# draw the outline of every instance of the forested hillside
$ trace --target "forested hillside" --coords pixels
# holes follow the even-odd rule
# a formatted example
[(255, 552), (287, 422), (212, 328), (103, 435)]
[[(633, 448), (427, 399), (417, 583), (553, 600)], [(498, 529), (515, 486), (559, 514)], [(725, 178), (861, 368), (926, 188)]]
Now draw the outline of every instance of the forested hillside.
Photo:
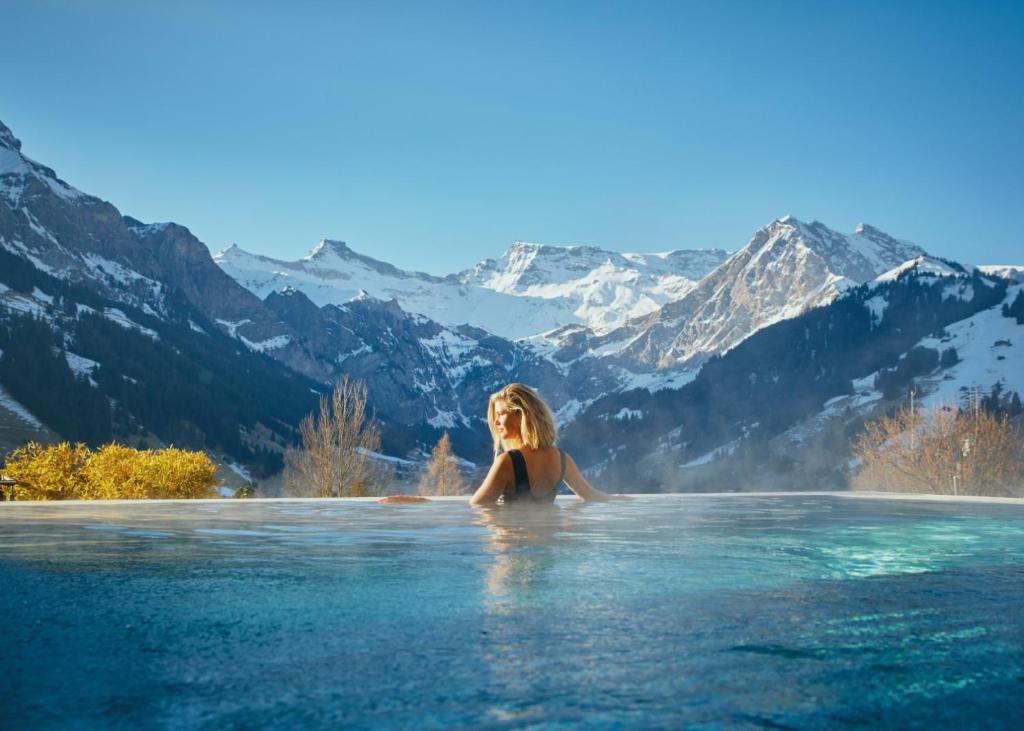
[[(908, 353), (920, 339), (981, 310), (998, 305), (1006, 294), (1007, 282), (975, 273), (958, 278), (906, 275), (889, 282), (876, 282), (856, 288), (831, 304), (761, 330), (727, 353), (711, 358), (692, 382), (677, 390), (623, 392), (598, 401), (565, 431), (565, 441), (584, 464), (598, 466), (607, 482), (636, 484), (638, 472), (644, 489), (665, 489), (665, 474), (720, 447), (740, 440), (746, 449), (764, 443), (804, 417), (819, 412), (828, 400), (853, 391), (852, 381), (878, 372), (888, 389), (899, 389), (917, 375), (957, 356), (951, 352)], [(640, 456), (647, 458), (649, 470), (637, 470)], [(620, 450), (608, 450), (608, 444), (624, 444)]]
[(67, 439), (96, 446), (112, 438), (138, 440), (150, 434), (167, 444), (184, 447), (219, 449), (264, 475), (281, 469), (280, 448), (295, 441), (295, 426), (315, 405), (319, 384), (292, 372), (266, 356), (247, 349), (218, 330), (182, 298), (168, 294), (168, 315), (159, 318), (121, 302), (111, 302), (91, 291), (47, 274), (0, 248), (0, 283), (11, 291), (34, 295), (50, 304), (36, 312), (0, 311), (0, 383), (25, 407)]

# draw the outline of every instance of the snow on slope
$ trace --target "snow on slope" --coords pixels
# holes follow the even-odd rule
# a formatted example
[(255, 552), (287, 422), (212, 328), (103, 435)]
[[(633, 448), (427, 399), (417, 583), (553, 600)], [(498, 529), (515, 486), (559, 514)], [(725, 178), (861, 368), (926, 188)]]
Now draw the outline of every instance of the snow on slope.
[(1019, 283), (1024, 283), (1024, 265), (982, 265), (977, 268), (984, 273), (1013, 281)]
[[(1024, 326), (1017, 324), (1015, 319), (1002, 316), (1001, 306), (995, 306), (945, 328), (947, 334), (942, 338), (931, 337), (921, 340), (919, 345), (937, 350), (954, 347), (961, 362), (941, 372), (937, 377), (922, 379), (922, 389), (927, 395), (921, 401), (927, 405), (942, 404), (962, 404), (977, 388), (983, 396), (988, 394), (995, 383), (1000, 383), (1004, 393), (1015, 392), (1024, 398)], [(1024, 285), (1009, 286), (1004, 302), (1008, 304), (1024, 289)]]
[(909, 272), (920, 276), (943, 277), (965, 276), (966, 272), (961, 268), (952, 266), (944, 261), (923, 255), (908, 260), (876, 277), (875, 282), (892, 282)]
[(27, 425), (36, 429), (42, 429), (46, 427), (27, 409), (19, 402), (12, 397), (1, 385), (0, 387), (0, 406), (13, 414)]
[(683, 250), (652, 254), (611, 252), (588, 246), (554, 246), (516, 241), (499, 260), (490, 259), (459, 275), (461, 281), (505, 293), (551, 300), (566, 299), (579, 305), (573, 312), (587, 325), (598, 332), (615, 327), (627, 320), (654, 311), (667, 302), (679, 299), (694, 287), (696, 283), (728, 257), (724, 250)]
[(0, 123), (0, 195), (13, 204), (20, 202), (28, 178), (34, 178), (45, 184), (52, 192), (63, 199), (71, 200), (87, 196), (58, 178), (53, 170), (26, 157), (21, 154), (21, 143), (6, 126)]
[(364, 293), (381, 300), (397, 299), (402, 309), (450, 326), (471, 324), (507, 338), (520, 339), (570, 324), (583, 324), (601, 332), (683, 295), (700, 278), (726, 257), (722, 251), (684, 251), (661, 254), (621, 254), (590, 247), (561, 247), (516, 243), (498, 260), (488, 260), (467, 271), (443, 278), (417, 272), (408, 272), (355, 252), (342, 242), (324, 240), (299, 261), (287, 262), (250, 254), (235, 245), (215, 255), (214, 260), (237, 281), (261, 298), (290, 286), (302, 292), (318, 305), (342, 304)]

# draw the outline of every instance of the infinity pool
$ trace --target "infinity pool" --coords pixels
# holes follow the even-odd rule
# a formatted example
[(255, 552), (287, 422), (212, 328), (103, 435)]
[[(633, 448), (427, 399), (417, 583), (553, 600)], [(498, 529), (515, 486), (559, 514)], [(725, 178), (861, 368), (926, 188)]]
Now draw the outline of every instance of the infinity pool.
[(0, 516), (0, 729), (74, 728), (527, 728), (531, 729), (1013, 727), (1024, 713), (1024, 504), (881, 499), (821, 494), (640, 497), (630, 502), (585, 505), (566, 500), (548, 511), (478, 510), (454, 499), (416, 506), (386, 506), (364, 501), (222, 501), (1, 505)]

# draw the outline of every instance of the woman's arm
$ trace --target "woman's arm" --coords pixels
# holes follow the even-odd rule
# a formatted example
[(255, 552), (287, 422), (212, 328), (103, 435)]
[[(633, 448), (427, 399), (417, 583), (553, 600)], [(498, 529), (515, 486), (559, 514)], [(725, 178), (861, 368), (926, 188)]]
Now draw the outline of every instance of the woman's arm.
[(378, 502), (384, 504), (405, 504), (430, 502), (429, 498), (419, 496), (407, 495), (394, 495), (390, 496), (386, 496), (379, 499)]
[(496, 457), (487, 475), (468, 503), (473, 506), (496, 502), (504, 489), (512, 479), (512, 469), (511, 460), (507, 453), (502, 453)]
[(573, 492), (584, 501), (606, 501), (618, 499), (628, 499), (624, 496), (608, 494), (592, 486), (581, 473), (572, 457), (566, 453), (566, 464), (565, 481)]

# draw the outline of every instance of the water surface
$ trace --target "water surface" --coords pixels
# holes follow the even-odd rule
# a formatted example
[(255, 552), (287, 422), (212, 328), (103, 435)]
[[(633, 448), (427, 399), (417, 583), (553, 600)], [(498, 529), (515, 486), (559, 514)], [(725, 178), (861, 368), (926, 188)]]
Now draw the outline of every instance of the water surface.
[(867, 499), (824, 495), (644, 496), (630, 502), (585, 505), (562, 499), (549, 511), (478, 510), (456, 500), (402, 507), (355, 501), (249, 501), (0, 505), (1, 728), (516, 728), (561, 729), (713, 728), (1014, 727), (1024, 706), (1024, 505)]

